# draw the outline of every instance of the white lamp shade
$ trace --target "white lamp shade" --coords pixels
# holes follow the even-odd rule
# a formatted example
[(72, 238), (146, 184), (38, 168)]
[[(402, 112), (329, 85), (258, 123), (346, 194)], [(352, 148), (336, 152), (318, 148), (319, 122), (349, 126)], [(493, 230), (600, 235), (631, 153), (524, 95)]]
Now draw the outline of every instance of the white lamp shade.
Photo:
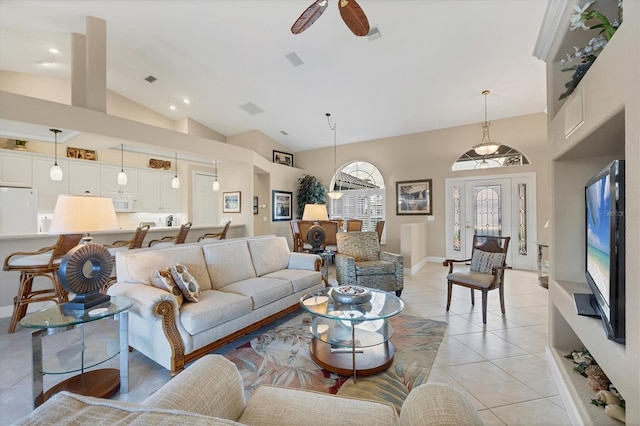
[(495, 143), (489, 142), (491, 143), (482, 143), (474, 146), (473, 148), (475, 152), (479, 155), (483, 156), (490, 155), (496, 152), (500, 146), (500, 145)]
[(63, 178), (63, 172), (60, 166), (56, 164), (54, 164), (50, 169), (50, 179), (53, 181), (61, 181)]
[(120, 171), (117, 177), (118, 186), (119, 185), (127, 185), (128, 179), (126, 174), (124, 171)]
[(327, 210), (325, 204), (306, 204), (304, 210), (302, 220), (309, 221), (313, 221), (328, 220), (328, 215)]
[(112, 198), (100, 197), (86, 194), (84, 195), (59, 195), (55, 207), (49, 230), (49, 234), (82, 234), (91, 232), (112, 230), (118, 228), (118, 224)]
[(176, 176), (172, 179), (171, 186), (172, 184), (172, 188), (177, 189), (180, 187), (180, 181), (178, 177)]
[(344, 194), (344, 193), (336, 191), (331, 191), (326, 193), (331, 199), (336, 200), (341, 198)]

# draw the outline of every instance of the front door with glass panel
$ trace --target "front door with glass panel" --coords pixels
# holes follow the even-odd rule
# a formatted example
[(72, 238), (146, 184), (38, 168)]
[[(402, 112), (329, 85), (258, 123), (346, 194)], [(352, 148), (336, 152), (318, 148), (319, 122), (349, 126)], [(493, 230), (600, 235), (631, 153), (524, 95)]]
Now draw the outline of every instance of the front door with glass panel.
[(504, 177), (453, 179), (446, 180), (446, 213), (447, 217), (446, 256), (453, 259), (467, 259), (471, 257), (473, 234), (512, 237), (506, 263), (514, 268), (534, 270), (536, 266), (534, 241), (529, 237), (535, 235), (535, 174), (523, 174)]

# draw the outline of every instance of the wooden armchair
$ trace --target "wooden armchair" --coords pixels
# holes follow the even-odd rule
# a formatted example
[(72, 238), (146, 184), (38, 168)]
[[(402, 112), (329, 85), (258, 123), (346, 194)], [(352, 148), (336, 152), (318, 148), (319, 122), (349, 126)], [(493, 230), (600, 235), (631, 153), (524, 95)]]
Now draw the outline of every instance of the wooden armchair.
[(362, 231), (363, 221), (359, 219), (349, 219), (347, 222), (347, 231)]
[[(487, 316), (487, 303), (488, 291), (498, 289), (499, 293), (502, 314), (505, 315), (504, 294), (504, 272), (506, 268), (506, 258), (510, 237), (501, 237), (474, 235), (471, 258), (463, 260), (446, 259), (442, 264), (449, 267), (447, 279), (448, 291), (446, 311), (449, 311), (452, 295), (452, 288), (454, 284), (466, 287), (471, 289), (471, 304), (475, 305), (474, 290), (480, 290), (482, 294), (482, 307), (483, 323), (486, 324)], [(453, 263), (471, 263), (468, 270), (453, 272)]]
[(377, 233), (373, 231), (365, 232), (342, 232), (337, 234), (337, 244), (338, 252), (335, 256), (336, 274), (337, 281), (341, 285), (358, 285), (393, 292), (399, 297), (403, 291), (403, 259), (401, 255), (381, 251), (378, 239)]
[(384, 219), (380, 221), (379, 220), (376, 224), (375, 230), (378, 235), (378, 239), (380, 243), (381, 239), (385, 223)]
[(179, 232), (174, 236), (170, 236), (164, 237), (160, 239), (150, 241), (149, 247), (160, 244), (166, 245), (173, 244), (183, 244), (185, 241), (188, 233), (192, 225), (191, 221), (181, 225)]
[(222, 231), (217, 233), (206, 233), (198, 238), (197, 241), (199, 242), (205, 239), (211, 239), (216, 238), (220, 240), (222, 240), (226, 239), (226, 235), (230, 226), (231, 222), (232, 221), (227, 221)]
[(294, 220), (290, 220), (290, 225), (292, 233), (293, 247), (293, 252), (299, 252), (303, 251), (303, 243), (297, 219), (292, 219)]

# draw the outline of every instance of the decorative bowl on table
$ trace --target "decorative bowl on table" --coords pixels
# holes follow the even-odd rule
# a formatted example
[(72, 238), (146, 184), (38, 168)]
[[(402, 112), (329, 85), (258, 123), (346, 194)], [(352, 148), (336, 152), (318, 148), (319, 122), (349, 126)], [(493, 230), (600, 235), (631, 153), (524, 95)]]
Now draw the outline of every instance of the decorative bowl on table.
[(371, 298), (372, 294), (368, 288), (361, 286), (346, 285), (344, 286), (338, 286), (333, 288), (331, 294), (333, 299), (339, 303), (351, 305), (352, 304), (360, 304), (368, 302)]

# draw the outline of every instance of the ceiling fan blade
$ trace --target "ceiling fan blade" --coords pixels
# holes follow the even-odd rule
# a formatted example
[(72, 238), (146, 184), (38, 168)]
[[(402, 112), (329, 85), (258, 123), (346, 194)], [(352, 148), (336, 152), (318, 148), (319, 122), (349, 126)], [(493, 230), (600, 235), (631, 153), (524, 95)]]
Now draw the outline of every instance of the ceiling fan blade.
[(366, 36), (369, 32), (370, 28), (368, 20), (364, 12), (355, 0), (339, 0), (338, 4), (340, 13), (344, 22), (356, 36)]
[(317, 0), (307, 8), (294, 23), (291, 28), (291, 32), (294, 34), (298, 34), (302, 32), (308, 28), (323, 14), (327, 7), (328, 0)]

